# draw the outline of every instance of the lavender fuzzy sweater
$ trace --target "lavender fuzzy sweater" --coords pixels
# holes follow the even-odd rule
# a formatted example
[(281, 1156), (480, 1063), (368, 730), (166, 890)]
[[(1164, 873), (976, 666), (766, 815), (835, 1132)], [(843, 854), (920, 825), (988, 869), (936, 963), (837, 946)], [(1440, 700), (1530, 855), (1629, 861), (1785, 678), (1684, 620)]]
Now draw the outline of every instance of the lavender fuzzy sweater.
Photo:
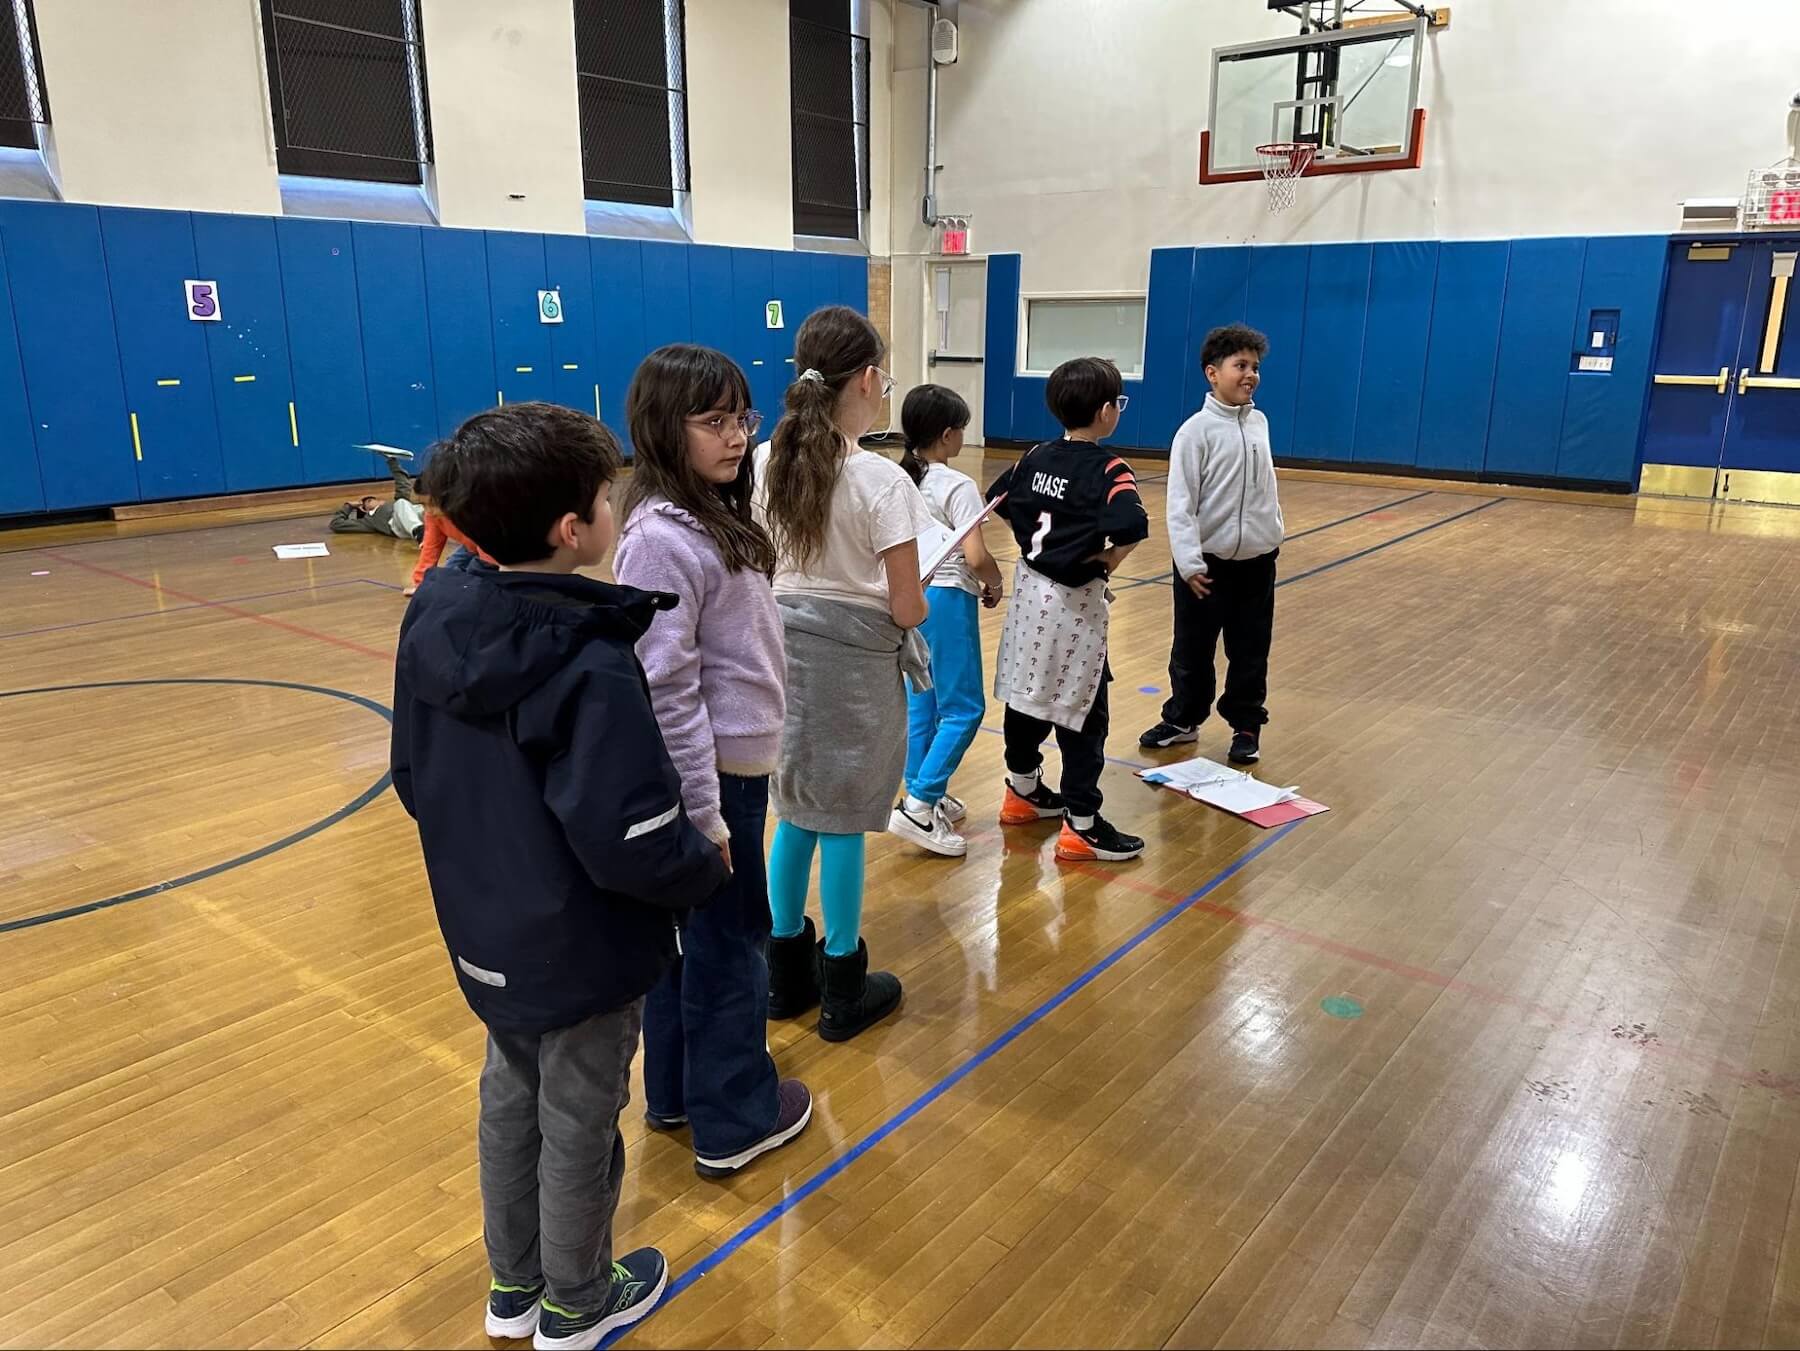
[(620, 584), (677, 595), (679, 607), (658, 617), (638, 645), (638, 655), (650, 682), (654, 710), (672, 761), (681, 777), (683, 801), (691, 821), (717, 843), (729, 837), (720, 813), (719, 774), (753, 777), (771, 774), (777, 765), (785, 711), (783, 630), (769, 580), (756, 571), (728, 571), (713, 540), (691, 515), (658, 495), (640, 505), (623, 528), (613, 563)]

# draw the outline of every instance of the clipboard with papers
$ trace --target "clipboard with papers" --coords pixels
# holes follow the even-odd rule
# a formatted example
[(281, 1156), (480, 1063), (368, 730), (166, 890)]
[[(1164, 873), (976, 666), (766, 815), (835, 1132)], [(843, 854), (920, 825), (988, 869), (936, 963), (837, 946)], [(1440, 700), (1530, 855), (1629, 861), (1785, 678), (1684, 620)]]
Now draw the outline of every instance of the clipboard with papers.
[(921, 581), (928, 581), (954, 552), (959, 548), (965, 539), (982, 525), (1005, 500), (1005, 493), (986, 504), (982, 512), (959, 530), (954, 531), (934, 521), (917, 539)]

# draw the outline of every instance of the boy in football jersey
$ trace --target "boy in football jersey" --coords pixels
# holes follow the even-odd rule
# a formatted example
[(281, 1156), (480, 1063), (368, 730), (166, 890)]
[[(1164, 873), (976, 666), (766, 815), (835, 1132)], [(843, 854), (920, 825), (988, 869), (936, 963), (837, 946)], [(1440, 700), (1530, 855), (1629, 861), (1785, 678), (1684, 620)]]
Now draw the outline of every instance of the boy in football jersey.
[[(1005, 704), (1004, 733), (1008, 784), (1001, 813), (1002, 824), (1015, 825), (1062, 817), (1056, 852), (1059, 859), (1121, 861), (1141, 855), (1145, 842), (1119, 831), (1101, 816), (1100, 780), (1109, 725), (1107, 640), (1110, 575), (1148, 534), (1149, 522), (1130, 465), (1098, 444), (1114, 432), (1127, 401), (1117, 366), (1100, 358), (1077, 358), (1059, 365), (1049, 378), (1046, 401), (1065, 431), (1060, 438), (1034, 447), (990, 487), (989, 500), (1005, 495), (996, 513), (1009, 522), (1021, 551), (996, 668), (995, 696)], [(1060, 794), (1042, 783), (1042, 745), (1054, 730), (1063, 759)]]

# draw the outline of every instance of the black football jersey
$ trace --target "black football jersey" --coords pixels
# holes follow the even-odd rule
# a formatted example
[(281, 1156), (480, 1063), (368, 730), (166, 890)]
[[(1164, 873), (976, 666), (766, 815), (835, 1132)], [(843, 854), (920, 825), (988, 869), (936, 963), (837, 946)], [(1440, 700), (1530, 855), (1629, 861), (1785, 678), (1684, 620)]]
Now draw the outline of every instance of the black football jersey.
[(1096, 443), (1062, 438), (1035, 446), (995, 481), (986, 494), (989, 501), (1004, 493), (1007, 499), (995, 511), (1009, 522), (1023, 557), (1032, 568), (1061, 585), (1077, 587), (1105, 574), (1093, 556), (1113, 546), (1140, 542), (1149, 536), (1149, 521), (1130, 465), (1111, 450)]

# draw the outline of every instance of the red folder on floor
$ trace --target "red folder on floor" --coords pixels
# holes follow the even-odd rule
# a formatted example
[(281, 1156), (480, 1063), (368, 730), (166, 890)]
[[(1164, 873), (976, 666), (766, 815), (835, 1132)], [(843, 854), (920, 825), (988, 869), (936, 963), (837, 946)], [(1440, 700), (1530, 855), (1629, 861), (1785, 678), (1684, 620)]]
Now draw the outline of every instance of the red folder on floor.
[(1242, 818), (1264, 828), (1272, 828), (1328, 811), (1328, 806), (1303, 798), (1297, 798), (1243, 814)]

